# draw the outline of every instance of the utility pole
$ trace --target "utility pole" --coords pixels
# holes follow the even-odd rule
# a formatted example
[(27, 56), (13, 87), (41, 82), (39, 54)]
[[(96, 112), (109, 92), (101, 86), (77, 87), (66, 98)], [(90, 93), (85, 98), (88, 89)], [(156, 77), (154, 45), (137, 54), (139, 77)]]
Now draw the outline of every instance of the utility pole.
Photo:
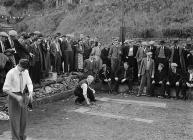
[(124, 14), (125, 9), (124, 6), (125, 8), (125, 3), (124, 2), (126, 1), (122, 0), (122, 4), (121, 8), (122, 6), (121, 10), (122, 14), (121, 21), (120, 34), (120, 39), (119, 39), (122, 43), (123, 46), (125, 40), (125, 36), (126, 32), (124, 19), (125, 13)]

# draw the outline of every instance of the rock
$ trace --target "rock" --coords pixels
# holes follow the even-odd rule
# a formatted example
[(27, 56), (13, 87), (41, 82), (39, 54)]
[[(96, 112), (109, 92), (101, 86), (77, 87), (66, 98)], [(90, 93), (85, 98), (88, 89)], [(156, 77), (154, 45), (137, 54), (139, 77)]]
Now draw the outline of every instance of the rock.
[(120, 84), (122, 85), (119, 85), (118, 92), (121, 93), (127, 93), (129, 90), (128, 85), (124, 84)]
[(47, 86), (45, 88), (45, 92), (48, 93), (52, 92), (53, 90), (51, 87)]

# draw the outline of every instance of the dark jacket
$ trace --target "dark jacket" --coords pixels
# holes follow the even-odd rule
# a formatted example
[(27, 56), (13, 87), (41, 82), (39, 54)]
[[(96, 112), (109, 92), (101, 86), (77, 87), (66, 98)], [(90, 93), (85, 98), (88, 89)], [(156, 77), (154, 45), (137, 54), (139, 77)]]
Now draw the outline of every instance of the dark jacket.
[(106, 74), (102, 68), (99, 72), (99, 76), (100, 80), (104, 81), (105, 79), (109, 79), (111, 76), (111, 72), (109, 68), (106, 69)]
[(188, 73), (183, 74), (183, 76), (181, 81), (184, 85), (187, 81), (187, 83), (193, 84), (193, 78), (191, 81), (190, 78), (190, 73), (186, 72)]
[(20, 58), (21, 59), (22, 58), (26, 58), (26, 55), (29, 55), (29, 51), (26, 49), (28, 48), (26, 48), (22, 45), (21, 44), (17, 39), (14, 39), (13, 41), (16, 52)]
[[(124, 46), (122, 49), (122, 61), (125, 62), (126, 62), (128, 58), (127, 58), (129, 53), (130, 47), (131, 46)], [(133, 49), (133, 57), (137, 57), (136, 56), (138, 50), (138, 46), (135, 46), (134, 44)]]
[[(164, 47), (164, 53), (168, 61), (170, 59), (171, 53), (170, 49), (168, 47)], [(160, 48), (159, 46), (156, 50), (156, 54), (155, 58), (158, 58), (161, 46)]]
[(167, 79), (167, 75), (165, 71), (163, 70), (161, 71), (156, 71), (154, 77), (154, 79), (152, 79), (156, 82), (154, 83), (159, 83), (161, 80), (164, 84), (166, 82), (168, 78)]
[(181, 78), (180, 74), (177, 72), (176, 73), (172, 72), (171, 68), (169, 71), (168, 79), (167, 77), (167, 82), (170, 82), (170, 84), (175, 84), (176, 82), (180, 82)]
[[(127, 80), (133, 80), (133, 68), (129, 68), (126, 70), (124, 68), (125, 67), (121, 67), (116, 74), (116, 78), (117, 77), (120, 79), (118, 80), (126, 78)], [(125, 73), (125, 70), (126, 72), (126, 77), (124, 77)]]

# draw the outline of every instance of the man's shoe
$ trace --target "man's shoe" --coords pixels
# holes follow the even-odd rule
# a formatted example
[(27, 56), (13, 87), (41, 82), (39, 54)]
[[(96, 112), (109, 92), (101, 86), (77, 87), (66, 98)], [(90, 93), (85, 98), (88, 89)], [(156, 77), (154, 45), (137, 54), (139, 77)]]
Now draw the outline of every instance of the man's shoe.
[(142, 95), (139, 93), (135, 96), (140, 97)]

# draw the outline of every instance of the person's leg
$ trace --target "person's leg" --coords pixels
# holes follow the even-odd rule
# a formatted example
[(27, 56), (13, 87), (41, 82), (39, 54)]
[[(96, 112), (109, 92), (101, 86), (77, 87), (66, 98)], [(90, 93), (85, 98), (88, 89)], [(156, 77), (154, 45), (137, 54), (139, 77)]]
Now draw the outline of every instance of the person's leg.
[(155, 88), (155, 83), (153, 84), (151, 84), (150, 90), (150, 94), (151, 96), (155, 96), (154, 92)]
[(69, 63), (68, 61), (69, 67), (69, 71), (70, 73), (73, 69), (74, 62), (73, 61), (73, 52), (71, 51), (69, 51)]
[(176, 94), (176, 98), (179, 99), (180, 98), (179, 95), (180, 91), (180, 87), (178, 86), (173, 87), (175, 88)]
[(20, 139), (22, 140), (26, 140), (26, 134), (25, 136), (27, 121), (27, 107), (25, 108), (21, 108), (21, 112), (20, 123)]
[(170, 98), (171, 97), (170, 92), (170, 85), (166, 85), (165, 88), (166, 93), (168, 98)]
[(133, 81), (129, 79), (127, 80), (126, 81), (126, 82), (128, 86), (130, 93), (133, 89), (133, 86), (132, 88), (133, 84)]
[(68, 61), (69, 56), (68, 58), (68, 52), (64, 52), (64, 68), (65, 72), (68, 72), (68, 63), (69, 59)]
[(95, 102), (96, 101), (93, 91), (89, 88), (87, 88), (87, 96), (90, 100), (91, 102)]
[(146, 77), (147, 74), (146, 73), (142, 76), (140, 85), (139, 89), (138, 94), (139, 97), (142, 93), (146, 82), (147, 77), (146, 79), (147, 75)]
[(57, 55), (57, 59), (56, 70), (59, 75), (61, 71), (61, 65), (62, 67), (61, 61), (61, 57), (59, 53)]
[(77, 98), (76, 97), (75, 103), (81, 103), (85, 101), (85, 99), (82, 92), (83, 92), (81, 88), (76, 88), (74, 92), (74, 94)]
[(112, 75), (115, 76), (115, 59), (112, 59), (111, 57), (111, 65)]
[(147, 72), (147, 85), (146, 94), (149, 95), (150, 95), (151, 81), (151, 76), (149, 72)]
[(8, 109), (10, 121), (10, 125), (11, 129), (12, 140), (20, 140), (20, 120), (21, 112), (21, 108), (18, 102), (13, 97), (9, 96), (8, 99)]

